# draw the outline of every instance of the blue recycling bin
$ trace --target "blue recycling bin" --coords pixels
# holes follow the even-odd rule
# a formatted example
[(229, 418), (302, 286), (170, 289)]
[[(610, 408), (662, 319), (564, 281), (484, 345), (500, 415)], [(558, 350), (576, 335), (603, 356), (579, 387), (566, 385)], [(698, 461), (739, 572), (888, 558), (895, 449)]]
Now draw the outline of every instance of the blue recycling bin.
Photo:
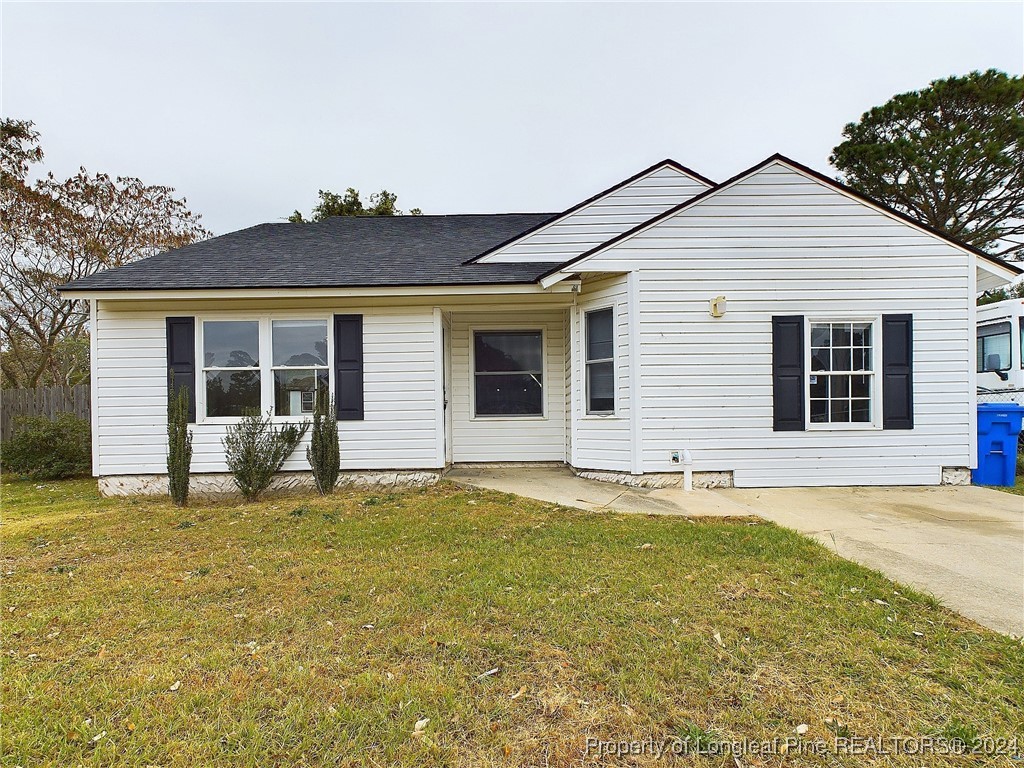
[(978, 407), (978, 468), (972, 471), (972, 482), (978, 485), (1013, 486), (1015, 482), (1017, 444), (1024, 417), (1024, 406), (1010, 403), (980, 403)]

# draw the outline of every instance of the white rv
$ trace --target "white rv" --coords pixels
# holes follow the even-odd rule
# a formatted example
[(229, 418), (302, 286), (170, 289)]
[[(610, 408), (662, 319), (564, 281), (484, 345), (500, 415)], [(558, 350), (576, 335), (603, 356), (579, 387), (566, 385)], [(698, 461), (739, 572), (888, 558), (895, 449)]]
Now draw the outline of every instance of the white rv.
[(986, 391), (1017, 390), (1014, 400), (1024, 403), (1024, 323), (1024, 298), (1016, 298), (977, 307), (977, 381), (979, 389), (979, 400), (985, 401)]

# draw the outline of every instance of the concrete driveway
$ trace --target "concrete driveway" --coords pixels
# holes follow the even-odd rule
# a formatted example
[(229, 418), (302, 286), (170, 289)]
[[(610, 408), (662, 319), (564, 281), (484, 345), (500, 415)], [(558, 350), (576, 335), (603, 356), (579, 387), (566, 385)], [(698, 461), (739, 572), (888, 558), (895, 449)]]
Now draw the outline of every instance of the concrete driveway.
[(934, 595), (948, 607), (977, 622), (1001, 632), (1024, 636), (1024, 498), (983, 487), (947, 487), (744, 489), (722, 489), (716, 493), (759, 516), (811, 536), (840, 555), (876, 569), (894, 579)]
[(644, 490), (577, 478), (564, 468), (511, 467), (507, 468), (455, 468), (447, 479), (466, 485), (488, 488), (588, 510), (691, 516), (755, 515), (810, 536), (842, 556), (881, 571), (889, 577), (935, 595), (945, 605), (967, 617), (1000, 632), (1024, 636), (1024, 497), (978, 487), (953, 487), (738, 489), (684, 492), (678, 489)]

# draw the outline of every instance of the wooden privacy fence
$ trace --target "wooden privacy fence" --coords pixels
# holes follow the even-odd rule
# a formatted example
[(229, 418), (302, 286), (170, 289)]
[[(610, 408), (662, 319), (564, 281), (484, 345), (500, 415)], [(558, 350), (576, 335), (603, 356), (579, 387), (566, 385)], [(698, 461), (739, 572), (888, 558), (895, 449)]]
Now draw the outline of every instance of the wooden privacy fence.
[(71, 413), (86, 420), (90, 420), (90, 384), (80, 384), (73, 386), (45, 386), (32, 389), (5, 389), (0, 392), (0, 440), (7, 440), (13, 435), (16, 419), (23, 416), (45, 416), (51, 419), (62, 413)]

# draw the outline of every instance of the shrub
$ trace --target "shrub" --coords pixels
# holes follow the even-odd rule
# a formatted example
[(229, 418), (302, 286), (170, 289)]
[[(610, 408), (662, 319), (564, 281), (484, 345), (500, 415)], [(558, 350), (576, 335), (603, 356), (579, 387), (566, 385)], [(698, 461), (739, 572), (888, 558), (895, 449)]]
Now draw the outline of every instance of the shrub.
[[(168, 400), (167, 426), (168, 444), (167, 466), (168, 472), (169, 493), (175, 504), (180, 507), (186, 506), (189, 492), (189, 478), (192, 453), (192, 432), (188, 431), (189, 393), (185, 387), (181, 387)], [(171, 383), (173, 393), (173, 376)]]
[(226, 462), (244, 498), (248, 501), (254, 501), (268, 487), (274, 475), (299, 444), (308, 427), (308, 420), (299, 425), (285, 424), (279, 429), (274, 427), (269, 412), (266, 416), (254, 411), (243, 416), (237, 424), (228, 426), (222, 442), (225, 448)]
[(69, 413), (62, 413), (53, 421), (44, 416), (24, 417), (17, 420), (15, 435), (3, 444), (1, 457), (4, 470), (23, 475), (36, 480), (52, 480), (90, 474), (91, 468), (91, 435), (89, 421)]
[(340, 472), (340, 452), (337, 420), (332, 412), (330, 400), (327, 392), (318, 393), (317, 402), (313, 417), (310, 446), (305, 453), (311, 468), (315, 484), (321, 495), (328, 495), (333, 491)]

